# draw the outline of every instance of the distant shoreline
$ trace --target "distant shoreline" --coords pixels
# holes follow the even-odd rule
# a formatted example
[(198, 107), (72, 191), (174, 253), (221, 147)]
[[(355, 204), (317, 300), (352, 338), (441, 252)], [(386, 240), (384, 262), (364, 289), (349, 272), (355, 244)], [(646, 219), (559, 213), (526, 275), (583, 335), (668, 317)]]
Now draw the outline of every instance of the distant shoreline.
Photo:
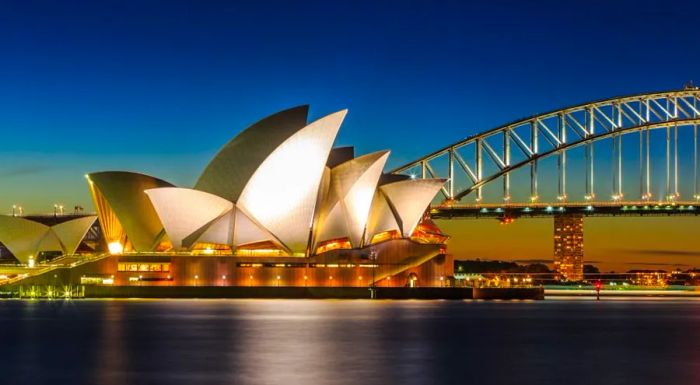
[[(646, 290), (642, 289), (628, 290), (600, 290), (600, 297), (672, 297), (681, 298), (696, 297), (700, 298), (700, 291), (693, 289), (686, 290), (676, 290), (652, 289)], [(545, 298), (552, 297), (564, 297), (568, 296), (581, 297), (595, 297), (597, 292), (593, 289), (544, 289)]]

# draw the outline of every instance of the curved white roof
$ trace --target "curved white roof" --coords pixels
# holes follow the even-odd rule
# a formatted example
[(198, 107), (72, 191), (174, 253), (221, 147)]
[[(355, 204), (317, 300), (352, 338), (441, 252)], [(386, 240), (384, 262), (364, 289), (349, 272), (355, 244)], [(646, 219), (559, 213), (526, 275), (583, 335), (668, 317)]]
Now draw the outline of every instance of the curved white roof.
[(186, 238), (190, 238), (194, 236), (194, 240), (186, 239), (184, 240), (185, 246), (188, 247), (192, 246), (196, 242), (217, 244), (228, 245), (232, 245), (233, 241), (233, 229), (235, 210), (235, 208), (221, 215), (194, 233)]
[(74, 219), (52, 226), (51, 230), (59, 239), (65, 254), (74, 254), (80, 243), (94, 223), (98, 216), (86, 216), (84, 217)]
[(30, 256), (38, 257), (39, 252), (50, 251), (59, 251), (65, 254), (74, 254), (77, 248), (87, 232), (96, 220), (96, 216), (88, 216), (70, 220), (50, 227), (41, 223), (20, 217), (2, 215), (0, 219), (0, 240), (17, 259), (21, 263), (28, 264)]
[[(54, 234), (50, 232), (50, 227), (37, 222), (18, 217), (1, 215), (0, 218), (0, 240), (15, 257), (21, 263), (27, 264), (30, 256), (36, 256), (39, 252), (42, 241), (46, 238), (53, 238), (58, 242)], [(58, 250), (61, 250), (60, 245), (58, 245)], [(48, 246), (48, 242), (44, 242)]]
[(233, 203), (221, 197), (206, 192), (185, 188), (166, 187), (145, 190), (175, 250), (182, 247), (183, 239), (223, 214), (233, 209)]
[(366, 244), (370, 242), (373, 236), (383, 232), (392, 231), (397, 231), (402, 232), (396, 218), (383, 193), (379, 190), (377, 190), (373, 198), (372, 205), (367, 223), (367, 227), (365, 241)]
[(445, 183), (445, 179), (409, 179), (407, 180), (386, 184), (379, 187), (381, 192), (385, 194), (389, 203), (398, 217), (398, 221), (401, 228), (402, 237), (410, 237), (425, 211), (434, 197)]
[(281, 144), (261, 163), (244, 188), (236, 204), (247, 212), (255, 220), (267, 229), (289, 249), (295, 254), (305, 254), (309, 240), (311, 224), (314, 216), (319, 188), (327, 159), (336, 136), (347, 110), (342, 110), (317, 120), (297, 132)]
[[(89, 174), (88, 179), (93, 192), (93, 198), (100, 217), (101, 224), (105, 229), (104, 219), (110, 218), (113, 213), (118, 220), (119, 224), (127, 236), (136, 251), (152, 251), (156, 246), (163, 231), (163, 227), (154, 208), (144, 191), (148, 189), (163, 187), (173, 187), (173, 185), (160, 179), (139, 173), (118, 171), (108, 171)], [(103, 198), (108, 204), (107, 208), (97, 203)]]
[(349, 160), (331, 169), (331, 176), (329, 192), (322, 208), (321, 218), (317, 227), (318, 234), (315, 238), (317, 242), (344, 237), (348, 237), (355, 248), (361, 246), (374, 194), (384, 166), (389, 155), (389, 151), (380, 151)]
[(279, 245), (280, 241), (262, 226), (256, 222), (243, 212), (244, 211), (240, 209), (236, 211), (234, 231), (234, 240), (233, 244), (237, 247), (249, 244), (267, 241), (270, 241)]
[(194, 187), (195, 189), (205, 191), (227, 199), (232, 202), (237, 202), (246, 185), (261, 163), (286, 140), (307, 125), (308, 106), (304, 105), (279, 112), (263, 119), (252, 125), (237, 135), (222, 148), (206, 167)]

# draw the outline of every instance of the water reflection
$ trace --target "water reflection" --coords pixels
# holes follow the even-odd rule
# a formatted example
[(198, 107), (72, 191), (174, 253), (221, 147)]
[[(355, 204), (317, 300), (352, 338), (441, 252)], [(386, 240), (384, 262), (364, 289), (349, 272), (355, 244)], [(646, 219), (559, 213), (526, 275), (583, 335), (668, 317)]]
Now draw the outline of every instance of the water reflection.
[(491, 384), (599, 383), (614, 384), (697, 383), (700, 361), (695, 344), (699, 336), (700, 302), (691, 300), (631, 300), (617, 299), (608, 301), (550, 300), (543, 302), (381, 301), (243, 300), (0, 301), (0, 328), (2, 383), (105, 384), (358, 384), (430, 384), (468, 383)]

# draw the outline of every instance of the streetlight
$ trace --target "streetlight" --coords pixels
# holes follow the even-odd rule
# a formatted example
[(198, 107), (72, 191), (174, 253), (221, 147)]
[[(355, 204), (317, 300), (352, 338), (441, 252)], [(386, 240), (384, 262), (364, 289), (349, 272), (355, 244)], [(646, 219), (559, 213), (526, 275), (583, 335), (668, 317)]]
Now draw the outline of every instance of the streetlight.
[(226, 278), (226, 275), (222, 275), (222, 279), (223, 283), (222, 281), (222, 286), (225, 286), (227, 276)]
[(199, 276), (197, 275), (194, 276), (195, 282), (195, 286), (198, 286), (198, 282)]
[(373, 261), (372, 264), (372, 282), (370, 290), (370, 294), (371, 299), (375, 299), (376, 297), (376, 276), (377, 258), (377, 254), (376, 249), (373, 245), (370, 249), (370, 260)]
[(281, 279), (280, 275), (278, 275), (276, 276), (277, 282), (277, 287), (281, 286), (280, 285), (280, 279)]
[(250, 275), (249, 278), (249, 286), (252, 286), (253, 276), (254, 275)]

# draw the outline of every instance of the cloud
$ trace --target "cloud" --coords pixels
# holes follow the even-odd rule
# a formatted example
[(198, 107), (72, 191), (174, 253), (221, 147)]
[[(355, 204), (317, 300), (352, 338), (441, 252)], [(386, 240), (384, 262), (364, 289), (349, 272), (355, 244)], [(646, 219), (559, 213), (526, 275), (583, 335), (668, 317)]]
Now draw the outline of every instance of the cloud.
[(515, 259), (517, 260), (512, 260), (512, 262), (519, 263), (540, 263), (549, 264), (553, 263), (553, 260), (539, 259)]
[(41, 173), (49, 171), (51, 167), (44, 165), (20, 165), (15, 167), (0, 170), (0, 177), (8, 177), (23, 176)]
[(625, 264), (630, 265), (638, 265), (659, 266), (691, 266), (687, 264), (673, 263), (668, 263), (656, 262), (658, 263), (652, 262), (625, 262)]
[(616, 250), (611, 250), (612, 252), (621, 253), (643, 255), (651, 255), (660, 256), (664, 255), (675, 256), (683, 256), (700, 257), (700, 251), (682, 250), (676, 250), (654, 249), (614, 249)]

